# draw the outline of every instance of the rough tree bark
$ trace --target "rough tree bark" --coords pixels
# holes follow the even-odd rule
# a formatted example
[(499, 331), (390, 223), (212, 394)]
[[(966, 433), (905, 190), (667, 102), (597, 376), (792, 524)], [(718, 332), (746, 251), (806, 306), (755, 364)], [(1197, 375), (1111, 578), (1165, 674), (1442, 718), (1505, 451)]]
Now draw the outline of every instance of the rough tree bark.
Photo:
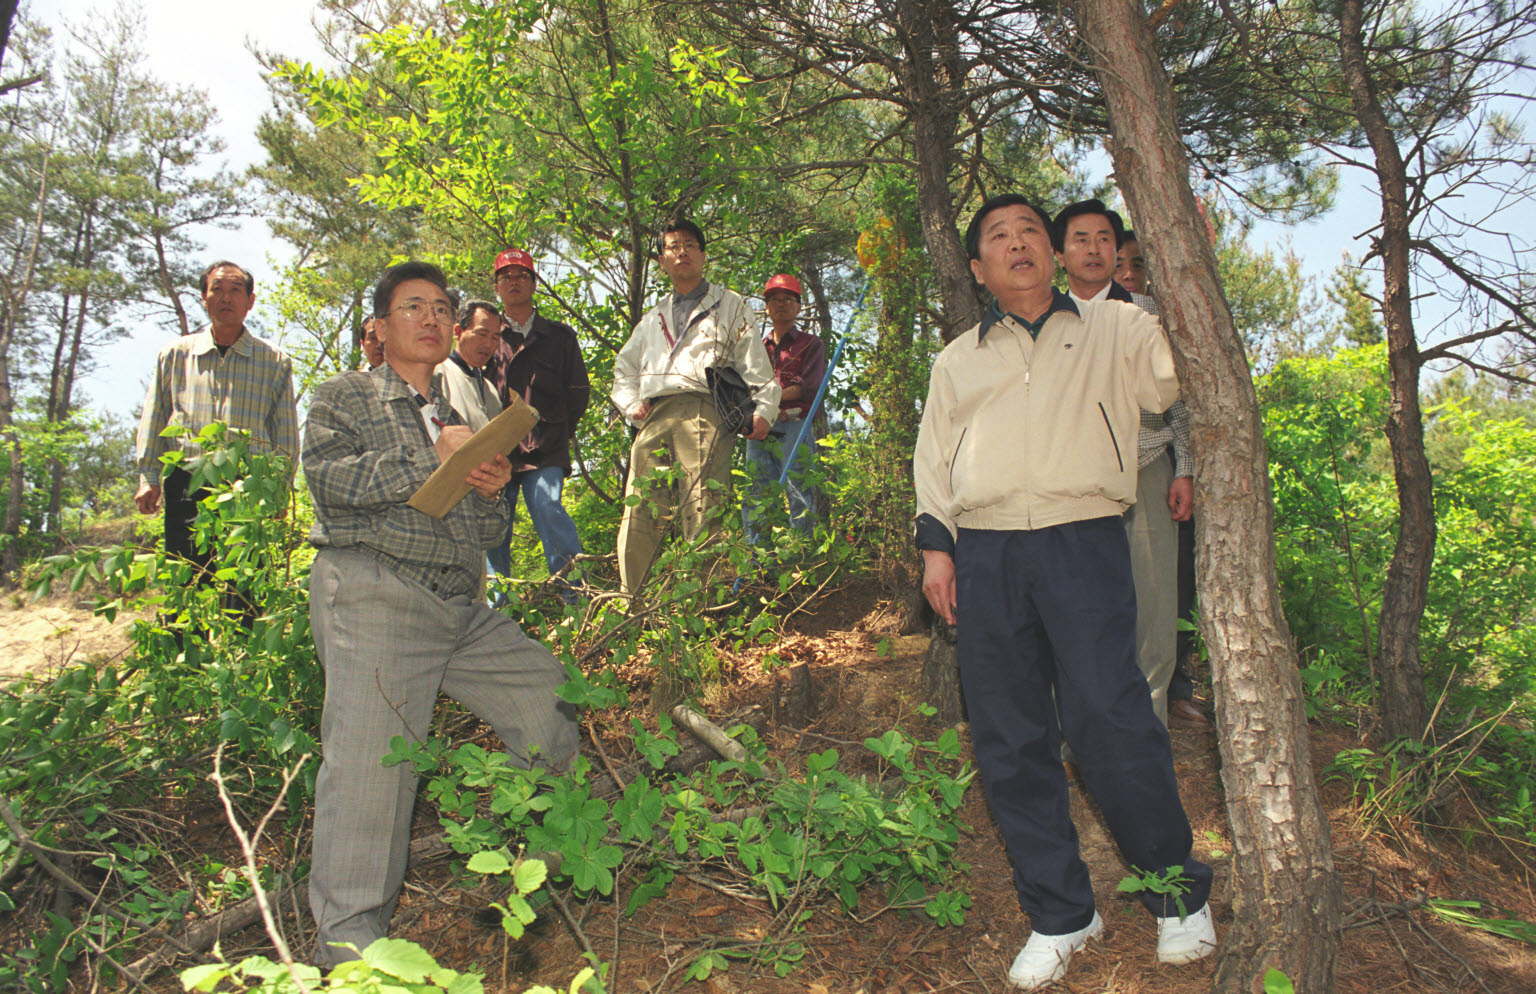
[(1339, 905), (1327, 820), (1317, 797), (1295, 652), (1281, 608), (1275, 567), (1273, 513), (1262, 428), (1246, 355), (1218, 280), (1215, 256), (1189, 184), (1186, 153), (1176, 129), (1174, 97), (1139, 0), (1075, 0), (1072, 7), (1108, 102), (1111, 124), (1110, 148), (1119, 185), (1145, 241), (1157, 286), (1179, 288), (1158, 301), (1178, 358), (1184, 391), (1196, 427), (1201, 623), (1211, 654), (1223, 772), (1234, 851), (1231, 896), (1234, 920), (1219, 954), (1214, 991), (1261, 990), (1264, 972), (1277, 967), (1302, 991), (1327, 991), (1333, 987)]
[(950, 183), (957, 129), (965, 100), (965, 68), (962, 62), (953, 6), (945, 0), (936, 3), (919, 0), (903, 0), (896, 9), (902, 37), (907, 43), (907, 58), (900, 63), (900, 84), (909, 103), (918, 205), (925, 243), (944, 304), (942, 339), (947, 342), (981, 321), (981, 311), (975, 284), (958, 231)]
[(1420, 623), (1425, 609), (1436, 536), (1431, 473), (1425, 449), (1419, 387), (1421, 361), (1413, 322), (1410, 265), (1410, 230), (1407, 171), (1393, 132), (1371, 83), (1363, 45), (1363, 0), (1343, 0), (1341, 11), (1339, 50), (1353, 112), (1363, 128), (1374, 153), (1382, 206), (1382, 229), (1371, 250), (1382, 258), (1384, 286), (1382, 308), (1388, 346), (1391, 404), (1385, 429), (1392, 455), (1399, 510), (1398, 534), (1383, 589), (1377, 667), (1377, 701), (1386, 738), (1422, 738), (1427, 728), (1429, 711), (1419, 652)]

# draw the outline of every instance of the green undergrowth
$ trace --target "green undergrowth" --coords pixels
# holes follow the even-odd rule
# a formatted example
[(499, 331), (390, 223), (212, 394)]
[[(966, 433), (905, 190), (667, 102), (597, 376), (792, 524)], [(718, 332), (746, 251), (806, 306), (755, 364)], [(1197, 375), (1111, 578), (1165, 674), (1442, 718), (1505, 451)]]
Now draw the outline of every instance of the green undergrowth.
[[(84, 549), (45, 560), (33, 591), (97, 589), (101, 616), (136, 613), (130, 654), (119, 665), (81, 666), (0, 688), (0, 792), (8, 822), (0, 835), (0, 906), (19, 942), (0, 962), (0, 984), (19, 991), (54, 991), (88, 975), (108, 985), (126, 981), (121, 967), (164, 946), (164, 932), (308, 873), (308, 843), (298, 829), (313, 798), (319, 714), (325, 686), (308, 628), (309, 510), (301, 480), (295, 488), (286, 464), (213, 427), (203, 434), (208, 455), (184, 462), (195, 485), (210, 487), (194, 528), (200, 543), (216, 551), (210, 573), (146, 547)], [(926, 742), (899, 728), (871, 737), (861, 758), (821, 752), (794, 768), (769, 756), (749, 729), (736, 732), (749, 757), (676, 776), (659, 770), (680, 747), (668, 719), (632, 709), (618, 670), (649, 673), (651, 695), (689, 701), (719, 678), (719, 653), (772, 645), (784, 612), (814, 605), (817, 593), (860, 569), (860, 548), (823, 526), (809, 537), (787, 529), (781, 506), (768, 512), (773, 558), (742, 545), (726, 520), (725, 538), (709, 546), (670, 542), (642, 599), (629, 603), (602, 591), (602, 564), (588, 567), (588, 597), (566, 607), (549, 583), (510, 583), (506, 610), (559, 657), (570, 678), (561, 693), (639, 758), (617, 791), (583, 762), (567, 776), (512, 769), (501, 752), (437, 737), (421, 744), (397, 741), (388, 761), (414, 763), (427, 777), (421, 800), (438, 807), (464, 888), (496, 881), (508, 936), (515, 935), (538, 891), (577, 901), (620, 898), (632, 914), (684, 872), (769, 902), (776, 917), (759, 941), (700, 947), (689, 971), (699, 979), (737, 959), (785, 972), (804, 954), (795, 937), (818, 908), (855, 908), (862, 894), (877, 888), (882, 909), (917, 909), (943, 925), (961, 921), (969, 900), (956, 886), (957, 807), (972, 776), (953, 730)], [(405, 944), (346, 972), (303, 976), (310, 989), (476, 989), (474, 975), (418, 965), (400, 973)], [(209, 773), (221, 747), (224, 786), (247, 827), (276, 807), (256, 881), (249, 880), (238, 853), (189, 839), (189, 826), (224, 818)], [(205, 990), (220, 981), (274, 991), (296, 982), (286, 966), (259, 959), (204, 966), (189, 982)], [(572, 964), (573, 989), (600, 990), (601, 963)], [(57, 899), (62, 874), (94, 898)]]

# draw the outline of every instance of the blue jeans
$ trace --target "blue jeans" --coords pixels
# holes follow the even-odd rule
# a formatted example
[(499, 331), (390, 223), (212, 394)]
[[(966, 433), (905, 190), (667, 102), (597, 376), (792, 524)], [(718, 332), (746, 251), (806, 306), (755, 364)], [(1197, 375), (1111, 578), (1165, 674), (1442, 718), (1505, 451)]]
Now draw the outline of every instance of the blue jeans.
[[(784, 450), (791, 446), (800, 429), (800, 422), (789, 424), (786, 435), (781, 436), (771, 435), (762, 441), (747, 440), (746, 447), (748, 493), (742, 504), (744, 534), (748, 544), (757, 545), (761, 536), (753, 520), (761, 516), (760, 508), (771, 483), (777, 482), (782, 472), (785, 458)], [(814, 489), (802, 483), (802, 475), (810, 469), (815, 457), (814, 431), (808, 431), (795, 456), (790, 475), (784, 485), (790, 513), (790, 523), (797, 530), (809, 535), (815, 527), (817, 494)]]
[(554, 466), (514, 473), (503, 493), (511, 512), (508, 529), (500, 544), (487, 550), (487, 562), (498, 576), (511, 576), (510, 544), (513, 524), (516, 518), (517, 496), (520, 489), (530, 518), (541, 543), (550, 575), (555, 575), (583, 551), (577, 528), (561, 503), (565, 475), (562, 467)]

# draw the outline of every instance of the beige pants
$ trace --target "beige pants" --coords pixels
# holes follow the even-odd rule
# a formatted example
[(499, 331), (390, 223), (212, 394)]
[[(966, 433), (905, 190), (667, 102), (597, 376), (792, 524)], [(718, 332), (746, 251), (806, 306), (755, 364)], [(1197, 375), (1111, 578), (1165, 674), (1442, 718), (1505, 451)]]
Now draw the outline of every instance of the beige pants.
[[(677, 521), (683, 540), (692, 542), (707, 531), (712, 538), (719, 530), (717, 510), (729, 486), (729, 468), (735, 437), (723, 431), (713, 401), (705, 394), (680, 394), (655, 400), (632, 445), (626, 496), (639, 493), (642, 499), (637, 506), (625, 506), (617, 546), (622, 593), (631, 597), (645, 580), (669, 527)], [(648, 485), (646, 479), (657, 469), (672, 472), (673, 482)]]
[(1164, 455), (1138, 472), (1137, 502), (1123, 518), (1129, 542), (1137, 606), (1137, 655), (1139, 666), (1148, 681), (1155, 712), (1166, 727), (1168, 686), (1176, 663), (1177, 607), (1177, 555), (1178, 527), (1167, 506), (1167, 495), (1173, 472), (1170, 460)]

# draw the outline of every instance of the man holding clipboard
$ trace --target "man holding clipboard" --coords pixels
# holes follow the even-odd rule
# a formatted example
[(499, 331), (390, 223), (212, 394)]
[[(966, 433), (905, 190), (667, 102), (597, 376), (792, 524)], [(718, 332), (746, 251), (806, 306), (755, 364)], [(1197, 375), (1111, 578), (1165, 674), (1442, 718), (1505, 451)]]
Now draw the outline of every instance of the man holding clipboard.
[[(311, 572), (311, 626), (327, 685), (321, 732), (323, 759), (316, 786), (311, 904), (318, 928), (314, 962), (325, 968), (357, 957), (340, 942), (361, 950), (386, 933), (405, 875), (417, 778), (411, 765), (382, 766), (392, 736), (424, 740), (440, 689), (466, 705), (495, 729), (516, 765), (565, 770), (580, 745), (574, 712), (555, 692), (567, 677), (553, 654), (479, 599), (485, 549), (503, 536), (509, 512), (500, 495), (510, 476), (506, 445), (475, 437), (432, 384), (432, 373), (452, 349), (453, 312), (442, 271), (427, 263), (409, 262), (386, 269), (374, 293), (373, 308), (386, 362), (370, 372), (342, 372), (317, 388), (306, 425), (301, 457), (318, 520), (309, 538), (319, 550)], [(428, 479), (463, 447), (451, 478)], [(468, 452), (483, 448), (486, 458), (458, 466)]]

